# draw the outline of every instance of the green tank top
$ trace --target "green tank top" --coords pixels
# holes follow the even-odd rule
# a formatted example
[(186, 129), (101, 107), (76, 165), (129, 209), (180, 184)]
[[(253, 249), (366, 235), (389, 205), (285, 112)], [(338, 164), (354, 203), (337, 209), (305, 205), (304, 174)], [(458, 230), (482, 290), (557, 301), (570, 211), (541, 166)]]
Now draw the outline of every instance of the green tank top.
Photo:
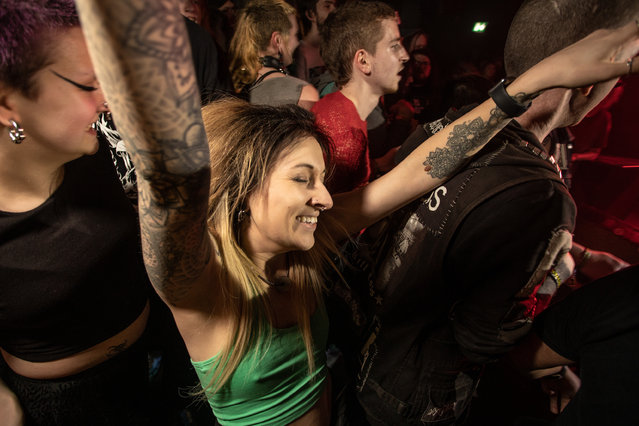
[[(318, 307), (311, 317), (311, 325), (314, 347), (315, 370), (309, 375), (307, 357), (302, 335), (297, 325), (289, 328), (273, 328), (270, 346), (259, 344), (248, 351), (227, 383), (217, 393), (207, 396), (210, 406), (221, 425), (285, 425), (302, 416), (318, 401), (323, 391), (327, 372), (325, 351), (328, 333), (328, 319), (324, 307)], [(191, 361), (203, 386), (206, 387), (210, 382), (212, 370), (217, 366), (218, 359), (217, 355), (205, 361)], [(265, 340), (266, 336), (262, 336), (261, 341)]]

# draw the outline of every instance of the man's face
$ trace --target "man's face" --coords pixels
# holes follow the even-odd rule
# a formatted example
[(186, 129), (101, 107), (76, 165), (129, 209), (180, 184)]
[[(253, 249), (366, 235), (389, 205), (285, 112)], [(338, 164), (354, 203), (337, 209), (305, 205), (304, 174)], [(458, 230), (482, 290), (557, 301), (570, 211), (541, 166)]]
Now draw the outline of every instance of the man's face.
[(573, 125), (577, 124), (606, 97), (616, 85), (619, 79), (615, 79), (610, 81), (598, 83), (594, 85), (588, 96), (579, 96), (571, 102), (572, 121), (573, 122), (567, 125)]
[(384, 19), (381, 23), (383, 35), (382, 39), (376, 44), (375, 52), (371, 56), (371, 65), (370, 82), (383, 94), (393, 93), (397, 91), (399, 82), (402, 79), (400, 73), (410, 57), (402, 45), (398, 26), (395, 19)]
[(315, 6), (316, 23), (319, 25), (322, 25), (330, 13), (336, 9), (336, 0), (318, 0)]

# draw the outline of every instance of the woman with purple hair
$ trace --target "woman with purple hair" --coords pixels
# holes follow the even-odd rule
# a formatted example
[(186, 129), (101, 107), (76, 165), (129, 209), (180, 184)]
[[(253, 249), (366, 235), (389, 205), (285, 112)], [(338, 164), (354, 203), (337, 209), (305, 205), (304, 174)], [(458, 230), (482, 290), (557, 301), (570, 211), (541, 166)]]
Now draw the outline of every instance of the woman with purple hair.
[(0, 200), (0, 419), (8, 425), (138, 425), (150, 423), (147, 353), (143, 340), (149, 315), (148, 280), (142, 263), (136, 212), (124, 194), (108, 149), (98, 142), (94, 123), (107, 108), (103, 94), (98, 84), (79, 24), (73, 0), (39, 0), (31, 1), (3, 0), (0, 12)]

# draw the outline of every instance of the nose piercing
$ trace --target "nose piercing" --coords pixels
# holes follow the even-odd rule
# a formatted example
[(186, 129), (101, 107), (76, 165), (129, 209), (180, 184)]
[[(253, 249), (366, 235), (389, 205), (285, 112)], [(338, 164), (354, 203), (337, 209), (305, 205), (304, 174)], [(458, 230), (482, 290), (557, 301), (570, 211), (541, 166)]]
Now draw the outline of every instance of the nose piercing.
[(319, 207), (315, 207), (322, 212), (326, 210), (326, 207), (324, 206), (317, 206)]
[(103, 102), (103, 107), (104, 107), (106, 111), (104, 111), (105, 116), (108, 121), (110, 121), (112, 120), (112, 116), (110, 111), (109, 110), (108, 104), (105, 100), (105, 102)]

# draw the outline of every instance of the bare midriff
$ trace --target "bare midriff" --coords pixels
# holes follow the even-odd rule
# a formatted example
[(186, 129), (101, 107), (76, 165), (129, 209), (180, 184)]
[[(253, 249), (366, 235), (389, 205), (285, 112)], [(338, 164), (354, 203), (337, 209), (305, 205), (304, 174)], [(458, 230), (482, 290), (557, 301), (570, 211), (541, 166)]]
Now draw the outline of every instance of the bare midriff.
[(291, 426), (328, 426), (330, 421), (330, 402), (331, 394), (330, 396), (331, 383), (330, 374), (327, 373), (327, 375), (322, 394), (316, 404), (303, 415), (288, 425)]
[(44, 362), (35, 362), (27, 361), (12, 355), (0, 348), (0, 351), (8, 366), (17, 374), (34, 379), (55, 379), (74, 375), (100, 364), (112, 358), (134, 344), (143, 334), (148, 320), (150, 307), (148, 302), (139, 316), (126, 328), (117, 334), (81, 352), (57, 360)]

